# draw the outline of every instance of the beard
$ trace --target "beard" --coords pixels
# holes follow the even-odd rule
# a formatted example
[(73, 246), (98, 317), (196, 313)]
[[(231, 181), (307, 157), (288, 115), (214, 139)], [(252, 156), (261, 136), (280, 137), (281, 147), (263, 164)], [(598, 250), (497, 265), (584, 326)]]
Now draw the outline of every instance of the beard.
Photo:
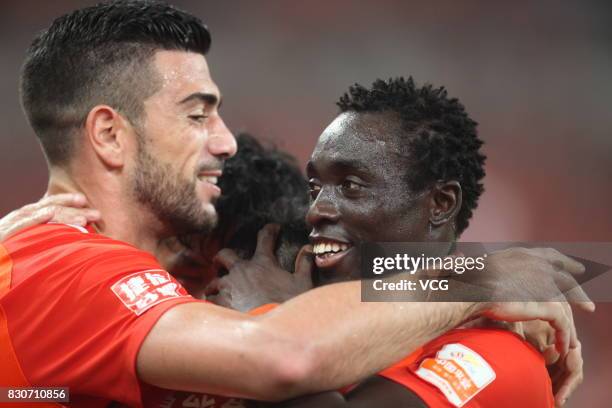
[(146, 144), (143, 139), (139, 138), (139, 146), (136, 164), (136, 169), (132, 175), (132, 188), (139, 202), (150, 209), (157, 219), (169, 228), (174, 235), (191, 233), (195, 232), (206, 233), (210, 232), (217, 224), (217, 213), (206, 209), (196, 192), (197, 177), (195, 173), (192, 179), (186, 179), (177, 172), (171, 164), (161, 162), (151, 155)]

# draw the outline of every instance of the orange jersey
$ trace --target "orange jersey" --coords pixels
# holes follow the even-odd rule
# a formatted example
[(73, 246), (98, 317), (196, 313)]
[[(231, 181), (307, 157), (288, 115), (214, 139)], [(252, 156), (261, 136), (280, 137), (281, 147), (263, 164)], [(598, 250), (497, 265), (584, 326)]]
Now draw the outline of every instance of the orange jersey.
[(131, 406), (142, 406), (141, 385), (136, 374), (136, 357), (142, 341), (162, 314), (177, 304), (195, 301), (176, 280), (163, 270), (153, 256), (132, 246), (95, 233), (91, 230), (60, 224), (47, 224), (26, 229), (12, 236), (0, 245), (0, 353), (1, 357), (0, 386), (61, 386), (70, 388), (70, 407), (105, 407), (112, 400)]
[(513, 333), (498, 329), (456, 329), (436, 338), (402, 361), (378, 374), (413, 390), (430, 408), (445, 407), (548, 408), (554, 406), (551, 381), (548, 374), (543, 357), (529, 344)]

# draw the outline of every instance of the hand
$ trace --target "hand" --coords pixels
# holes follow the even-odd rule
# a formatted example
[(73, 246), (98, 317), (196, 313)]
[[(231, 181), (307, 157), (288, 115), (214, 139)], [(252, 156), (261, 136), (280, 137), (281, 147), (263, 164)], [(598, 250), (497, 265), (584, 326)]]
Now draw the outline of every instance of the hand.
[(489, 255), (486, 266), (486, 272), (477, 278), (479, 283), (490, 290), (492, 301), (486, 306), (483, 315), (494, 319), (508, 321), (526, 321), (539, 319), (549, 322), (555, 331), (555, 344), (561, 358), (566, 358), (570, 349), (575, 349), (579, 346), (570, 303), (591, 313), (596, 308), (572, 276), (583, 273), (585, 269), (583, 265), (553, 249), (534, 249), (514, 248), (508, 250), (496, 252)]
[(560, 355), (555, 346), (555, 331), (549, 323), (544, 321), (538, 320), (512, 323), (512, 326), (497, 326), (497, 324), (491, 325), (491, 321), (487, 319), (478, 319), (475, 324), (471, 324), (470, 327), (494, 327), (505, 328), (521, 336), (542, 354), (546, 363), (552, 381), (555, 398), (556, 406), (561, 407), (575, 389), (582, 383), (583, 377), (583, 362), (580, 343), (574, 348), (570, 347), (569, 351), (565, 359), (560, 359)]
[(59, 194), (44, 197), (36, 203), (27, 205), (8, 214), (0, 220), (0, 241), (2, 241), (12, 234), (27, 227), (52, 221), (54, 222), (84, 226), (88, 223), (94, 222), (100, 220), (100, 213), (96, 210), (84, 208), (87, 204), (86, 198), (81, 194)]
[(258, 234), (257, 248), (252, 260), (243, 260), (233, 251), (229, 249), (224, 249), (217, 254), (215, 261), (230, 271), (227, 275), (212, 282), (207, 289), (207, 293), (215, 292), (219, 293), (207, 298), (214, 303), (237, 310), (246, 312), (264, 304), (273, 303), (281, 303), (312, 288), (311, 274), (313, 266), (312, 253), (309, 245), (304, 247), (297, 256), (295, 270), (293, 274), (282, 269), (279, 264), (274, 254), (275, 243), (278, 232), (278, 225), (267, 224)]
[(547, 366), (554, 364), (559, 360), (560, 355), (556, 349), (555, 344), (555, 331), (549, 323), (541, 320), (532, 320), (534, 321), (520, 322), (521, 325), (524, 339), (540, 352), (543, 356)]
[(555, 395), (555, 403), (556, 407), (562, 407), (573, 392), (583, 381), (583, 361), (581, 348), (581, 344), (579, 341), (576, 347), (571, 347), (564, 359), (558, 361), (553, 365), (548, 367), (549, 373), (553, 384), (553, 388)]
[(555, 395), (555, 402), (557, 407), (561, 407), (577, 387), (582, 383), (583, 377), (583, 361), (580, 342), (574, 347), (570, 347), (569, 351), (565, 358), (561, 359), (554, 345), (555, 333), (551, 326), (546, 322), (536, 320), (529, 322), (524, 322), (523, 326), (526, 339), (541, 352), (545, 360), (552, 382)]

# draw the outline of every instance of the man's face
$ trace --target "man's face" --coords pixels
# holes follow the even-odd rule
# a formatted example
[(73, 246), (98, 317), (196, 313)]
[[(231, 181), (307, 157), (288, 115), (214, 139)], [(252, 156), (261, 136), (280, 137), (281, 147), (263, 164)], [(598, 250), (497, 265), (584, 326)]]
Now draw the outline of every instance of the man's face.
[(307, 220), (313, 228), (310, 238), (315, 250), (315, 260), (318, 270), (318, 285), (359, 278), (359, 257), (356, 245), (362, 242), (382, 242), (423, 241), (427, 240), (428, 216), (427, 195), (411, 193), (406, 180), (406, 175), (410, 165), (406, 147), (401, 145), (399, 135), (402, 131), (397, 116), (392, 113), (349, 113), (340, 114), (322, 133), (308, 163), (307, 170), (312, 198)]
[(145, 114), (139, 130), (138, 151), (132, 171), (132, 188), (140, 202), (149, 207), (157, 218), (175, 233), (208, 230), (214, 226), (217, 218), (214, 202), (222, 192), (216, 185), (222, 170), (223, 160), (236, 153), (236, 143), (234, 137), (225, 125), (218, 111), (221, 98), (219, 90), (211, 78), (205, 58), (200, 54), (181, 51), (157, 51), (152, 62), (161, 83), (161, 88), (144, 102)]

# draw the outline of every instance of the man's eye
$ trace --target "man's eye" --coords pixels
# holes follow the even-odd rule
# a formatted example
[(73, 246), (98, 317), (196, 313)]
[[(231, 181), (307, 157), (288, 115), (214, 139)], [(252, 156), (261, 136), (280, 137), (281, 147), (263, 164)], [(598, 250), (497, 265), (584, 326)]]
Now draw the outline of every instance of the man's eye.
[(321, 187), (320, 185), (315, 183), (315, 182), (310, 181), (309, 184), (309, 191), (312, 198), (312, 199), (316, 199), (317, 196), (321, 189)]
[(208, 116), (204, 115), (190, 115), (189, 118), (197, 122), (202, 122), (208, 118)]
[(349, 180), (344, 180), (342, 184), (341, 185), (342, 189), (353, 192), (357, 192), (363, 188), (363, 186), (353, 181)]

